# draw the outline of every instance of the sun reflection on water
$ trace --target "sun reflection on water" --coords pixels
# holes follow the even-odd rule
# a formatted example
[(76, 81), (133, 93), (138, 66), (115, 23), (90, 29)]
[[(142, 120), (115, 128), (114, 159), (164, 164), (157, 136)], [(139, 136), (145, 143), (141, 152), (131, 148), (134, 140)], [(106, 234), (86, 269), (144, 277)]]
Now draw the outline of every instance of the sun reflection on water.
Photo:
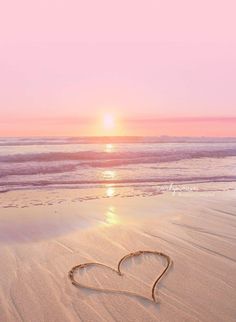
[(109, 153), (114, 151), (114, 147), (113, 144), (106, 144), (105, 147), (105, 152)]
[(103, 179), (107, 180), (111, 180), (116, 178), (116, 171), (110, 170), (105, 170), (107, 171), (103, 171), (102, 174)]

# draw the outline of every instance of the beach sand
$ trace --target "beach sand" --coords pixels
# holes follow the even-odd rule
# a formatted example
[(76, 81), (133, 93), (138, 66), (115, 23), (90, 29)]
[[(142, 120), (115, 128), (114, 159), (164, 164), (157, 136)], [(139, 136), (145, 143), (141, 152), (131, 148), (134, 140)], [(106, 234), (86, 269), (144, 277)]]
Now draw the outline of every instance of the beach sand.
[[(170, 193), (129, 196), (128, 194), (107, 198), (81, 198), (82, 191), (71, 190), (58, 191), (20, 191), (2, 193), (0, 197), (0, 261), (1, 265), (0, 284), (0, 321), (5, 322), (52, 322), (83, 321), (87, 322), (112, 321), (156, 321), (175, 322), (192, 321), (233, 322), (236, 318), (236, 191), (194, 192)], [(98, 262), (116, 268), (119, 260), (127, 254), (139, 250), (150, 250), (163, 252), (171, 257), (173, 264), (155, 290), (159, 303), (154, 303), (151, 298), (151, 289), (154, 281), (166, 265), (165, 259), (151, 254), (130, 258), (122, 264), (123, 275), (119, 276), (107, 268), (96, 266), (86, 268), (76, 273), (75, 278), (92, 287), (117, 290), (116, 292), (90, 290), (74, 287), (67, 275), (73, 266), (87, 262)], [(135, 292), (138, 296), (122, 293), (122, 291)]]

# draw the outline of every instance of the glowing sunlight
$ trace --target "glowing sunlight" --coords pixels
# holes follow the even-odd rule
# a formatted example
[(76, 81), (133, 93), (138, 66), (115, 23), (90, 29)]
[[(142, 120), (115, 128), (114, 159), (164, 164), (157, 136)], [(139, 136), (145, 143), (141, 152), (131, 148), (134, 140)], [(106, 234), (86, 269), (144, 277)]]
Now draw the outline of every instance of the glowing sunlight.
[(109, 152), (107, 153), (111, 152), (114, 152), (114, 148), (113, 144), (106, 144), (105, 147), (105, 152)]
[(112, 226), (110, 225), (115, 225), (119, 224), (120, 221), (118, 216), (115, 212), (115, 208), (111, 206), (110, 208), (109, 206), (107, 213), (106, 211), (106, 216), (105, 221), (107, 225)]
[(103, 118), (103, 125), (105, 130), (113, 130), (115, 127), (115, 119), (113, 115), (109, 114), (105, 114)]
[(109, 197), (113, 197), (115, 193), (115, 188), (111, 186), (108, 186), (106, 189), (106, 196)]
[(116, 175), (116, 172), (112, 170), (105, 170), (107, 171), (103, 171), (102, 174), (103, 179), (108, 180), (110, 180), (115, 179)]

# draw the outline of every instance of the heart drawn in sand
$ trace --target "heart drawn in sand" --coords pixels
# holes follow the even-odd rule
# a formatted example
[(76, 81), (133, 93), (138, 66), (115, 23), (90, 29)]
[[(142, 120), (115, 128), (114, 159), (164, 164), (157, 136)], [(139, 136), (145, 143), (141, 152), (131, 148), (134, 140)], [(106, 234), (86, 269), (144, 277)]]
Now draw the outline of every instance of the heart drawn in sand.
[(153, 301), (158, 304), (158, 300), (155, 294), (155, 290), (158, 283), (165, 274), (166, 274), (172, 263), (172, 262), (171, 258), (167, 255), (161, 252), (155, 251), (150, 251), (146, 250), (148, 251), (139, 251), (130, 253), (121, 258), (119, 262), (118, 261), (117, 269), (115, 269), (107, 265), (101, 263), (95, 262), (90, 262), (82, 264), (75, 266), (69, 271), (68, 275), (73, 285), (91, 290), (93, 290), (103, 292), (118, 293), (136, 296), (150, 300), (151, 300), (151, 298), (147, 298), (143, 295), (128, 291), (121, 291), (112, 289), (100, 288), (89, 286), (81, 283), (76, 280), (75, 279), (74, 275), (76, 271), (81, 270), (89, 266), (97, 266), (107, 268), (120, 276), (122, 276), (121, 267), (122, 263), (129, 258), (142, 255), (143, 254), (153, 254), (159, 256), (160, 256), (166, 259), (166, 265), (163, 270), (157, 277), (155, 281), (152, 285), (151, 291), (152, 297), (152, 301)]

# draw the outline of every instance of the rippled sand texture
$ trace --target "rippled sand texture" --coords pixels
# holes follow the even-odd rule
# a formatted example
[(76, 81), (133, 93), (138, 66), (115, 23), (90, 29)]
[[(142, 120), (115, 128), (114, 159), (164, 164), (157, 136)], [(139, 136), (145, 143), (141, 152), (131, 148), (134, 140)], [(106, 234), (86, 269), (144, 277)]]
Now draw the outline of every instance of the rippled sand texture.
[[(236, 197), (236, 191), (223, 192), (186, 192), (179, 195), (168, 193), (153, 196), (125, 198), (120, 197), (103, 199), (55, 203), (38, 205), (30, 204), (23, 208), (1, 208), (0, 217), (0, 261), (1, 265), (0, 284), (0, 321), (9, 322), (24, 321), (28, 322), (105, 321), (158, 321), (173, 322), (191, 321), (234, 322), (236, 314)], [(165, 266), (164, 259), (147, 254), (129, 259), (122, 266), (123, 276), (119, 276), (112, 271), (101, 266), (88, 267), (74, 276), (84, 284), (100, 288), (116, 289), (118, 293), (77, 288), (71, 284), (68, 273), (73, 266), (85, 262), (100, 262), (116, 269), (120, 257), (139, 249), (144, 250), (156, 250), (168, 254), (173, 261), (173, 265), (156, 289), (160, 303), (151, 302), (151, 287), (153, 282)], [(16, 193), (7, 192), (4, 198), (14, 199)], [(121, 291), (129, 291), (150, 299), (125, 294)]]

